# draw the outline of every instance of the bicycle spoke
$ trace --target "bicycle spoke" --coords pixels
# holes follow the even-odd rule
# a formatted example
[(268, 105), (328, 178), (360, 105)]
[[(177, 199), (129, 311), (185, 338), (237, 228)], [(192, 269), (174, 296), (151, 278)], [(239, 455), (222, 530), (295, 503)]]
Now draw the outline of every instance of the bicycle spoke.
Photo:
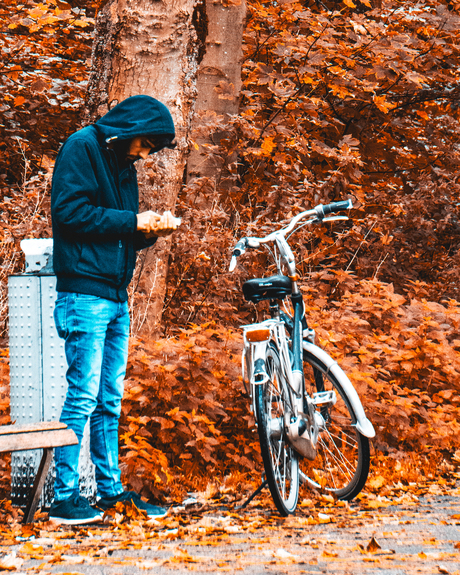
[(281, 378), (279, 357), (276, 349), (268, 347), (266, 360), (267, 370), (270, 380), (267, 384), (257, 386), (255, 390), (258, 427), (262, 456), (269, 488), (276, 506), (280, 513), (285, 516), (294, 511), (297, 504), (299, 481), (298, 457), (286, 441), (284, 425), (287, 410), (289, 410), (287, 399)]
[[(286, 489), (286, 479), (284, 474), (282, 477), (281, 471), (285, 472), (286, 461), (284, 449), (281, 449), (282, 446), (280, 442), (280, 448), (278, 452), (278, 456), (274, 462), (275, 464), (275, 474), (277, 482), (281, 489), (281, 494), (285, 499)], [(283, 458), (283, 461), (281, 465), (281, 458)]]
[[(334, 460), (339, 468), (342, 469), (344, 474), (349, 476), (350, 480), (354, 474), (349, 471), (353, 466), (345, 457), (340, 451), (337, 451), (339, 457), (331, 450), (325, 441), (321, 438), (320, 442), (324, 447), (326, 460), (328, 455)], [(348, 466), (345, 464), (348, 463)]]
[(328, 405), (326, 410), (321, 404), (317, 408), (322, 415), (325, 423), (321, 426), (318, 438), (316, 459), (312, 462), (302, 461), (301, 466), (304, 480), (311, 485), (324, 490), (334, 492), (339, 498), (351, 499), (358, 494), (366, 480), (369, 466), (369, 444), (367, 438), (363, 437), (356, 429), (354, 415), (347, 397), (340, 384), (320, 360), (313, 356), (309, 356), (306, 362), (304, 354), (305, 377), (310, 387), (306, 391), (311, 397), (315, 392), (334, 391), (337, 399), (335, 405)]
[[(325, 431), (331, 439), (331, 441), (335, 444), (334, 438), (335, 438), (339, 439), (341, 443), (343, 443), (348, 446), (352, 449), (356, 449), (357, 445), (356, 437), (354, 437), (343, 432), (341, 436), (332, 433), (329, 428), (326, 427), (323, 431)], [(349, 439), (349, 441), (343, 441), (342, 436)]]

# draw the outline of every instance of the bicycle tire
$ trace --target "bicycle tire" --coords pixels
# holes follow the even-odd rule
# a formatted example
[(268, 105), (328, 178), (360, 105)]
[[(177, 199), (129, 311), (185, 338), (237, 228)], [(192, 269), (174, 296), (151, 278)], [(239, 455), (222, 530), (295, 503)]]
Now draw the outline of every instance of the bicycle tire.
[(304, 361), (305, 391), (311, 396), (316, 392), (332, 390), (336, 391), (337, 403), (332, 406), (317, 406), (325, 421), (324, 427), (319, 433), (316, 458), (312, 461), (302, 458), (300, 462), (300, 469), (301, 481), (322, 492), (330, 493), (338, 499), (350, 501), (357, 496), (364, 486), (368, 477), (370, 462), (370, 453), (369, 440), (357, 430), (355, 426), (357, 419), (353, 410), (352, 404), (339, 380), (328, 368), (321, 359), (317, 358), (311, 351), (304, 350)]
[(267, 347), (266, 360), (266, 369), (269, 379), (267, 383), (255, 386), (255, 402), (259, 439), (266, 477), (271, 495), (277, 509), (282, 516), (287, 516), (295, 511), (297, 505), (299, 489), (299, 460), (296, 452), (287, 441), (284, 419), (288, 400), (282, 376), (279, 356), (277, 351), (272, 345)]

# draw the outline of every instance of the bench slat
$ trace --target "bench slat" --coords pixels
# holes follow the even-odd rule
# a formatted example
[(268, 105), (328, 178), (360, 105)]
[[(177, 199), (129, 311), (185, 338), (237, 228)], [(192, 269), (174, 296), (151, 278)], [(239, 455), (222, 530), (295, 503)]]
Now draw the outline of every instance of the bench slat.
[(0, 452), (17, 451), (46, 448), (52, 448), (61, 446), (77, 444), (78, 440), (73, 430), (65, 428), (57, 429), (50, 429), (39, 431), (29, 431), (24, 434), (18, 433), (13, 433), (9, 435), (0, 435)]
[(5, 435), (24, 433), (29, 433), (39, 431), (46, 431), (51, 430), (66, 429), (67, 425), (58, 421), (47, 421), (45, 422), (39, 422), (23, 425), (4, 425), (0, 426), (0, 436)]
[(78, 444), (78, 440), (73, 430), (68, 428), (66, 424), (54, 421), (49, 421), (23, 425), (14, 425), (0, 426), (0, 452), (6, 452), (23, 451), (37, 449), (43, 449), (42, 457), (24, 515), (23, 522), (26, 523), (33, 522), (34, 516), (52, 459), (53, 453), (52, 449), (55, 447)]

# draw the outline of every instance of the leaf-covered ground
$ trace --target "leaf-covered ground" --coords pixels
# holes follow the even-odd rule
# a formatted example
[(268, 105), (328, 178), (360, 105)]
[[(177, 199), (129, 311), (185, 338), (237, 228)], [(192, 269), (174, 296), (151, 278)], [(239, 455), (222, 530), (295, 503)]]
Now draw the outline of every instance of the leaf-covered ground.
[(385, 575), (444, 574), (459, 575), (460, 568), (460, 473), (440, 482), (421, 482), (406, 486), (396, 484), (385, 489), (386, 496), (366, 492), (351, 504), (336, 501), (326, 496), (303, 498), (296, 514), (283, 520), (274, 510), (268, 495), (264, 493), (243, 509), (238, 508), (245, 498), (235, 498), (232, 494), (213, 491), (192, 494), (181, 506), (172, 506), (169, 515), (161, 521), (147, 520), (135, 509), (128, 513), (114, 512), (106, 519), (112, 523), (84, 528), (59, 527), (48, 521), (45, 513), (38, 516), (35, 525), (21, 526), (17, 512), (10, 513), (1, 506), (10, 521), (2, 528), (0, 539), (0, 570), (8, 570), (18, 573), (49, 573), (122, 575), (150, 572), (158, 574), (239, 572), (251, 575), (266, 573), (290, 573), (352, 575), (359, 573)]
[[(459, 573), (460, 483), (458, 441), (448, 430), (457, 408), (457, 350), (445, 355), (446, 341), (456, 337), (457, 309), (414, 299), (410, 303), (392, 295), (391, 286), (375, 283), (355, 286), (353, 292), (345, 292), (337, 308), (316, 309), (306, 293), (311, 319), (322, 317), (321, 326), (315, 325), (321, 343), (346, 366), (360, 390), (367, 412), (377, 429), (371, 460), (371, 472), (364, 491), (352, 504), (340, 503), (303, 487), (296, 515), (284, 520), (277, 514), (266, 490), (245, 509), (238, 508), (257, 486), (262, 469), (256, 435), (240, 373), (241, 336), (238, 330), (219, 329), (213, 324), (193, 326), (172, 337), (148, 343), (135, 339), (131, 349), (121, 423), (121, 460), (125, 484), (171, 508), (167, 519), (158, 522), (146, 520), (134, 510), (127, 520), (121, 512), (113, 513), (108, 524), (86, 528), (57, 527), (49, 522), (46, 513), (38, 514), (36, 524), (24, 527), (20, 524), (21, 512), (8, 501), (10, 467), (8, 455), (0, 460), (0, 569), (26, 573), (120, 574), (185, 572), (301, 573), (368, 574)], [(1, 355), (0, 424), (9, 422), (8, 350)], [(385, 354), (375, 354), (377, 338), (385, 336)], [(363, 302), (359, 323), (347, 313)], [(425, 423), (427, 432), (414, 436), (414, 426)], [(336, 329), (335, 313), (343, 319), (341, 332)], [(412, 351), (418, 356), (410, 358), (410, 373), (404, 355)], [(417, 347), (411, 350), (410, 337), (419, 337)], [(380, 290), (378, 307), (372, 290)]]

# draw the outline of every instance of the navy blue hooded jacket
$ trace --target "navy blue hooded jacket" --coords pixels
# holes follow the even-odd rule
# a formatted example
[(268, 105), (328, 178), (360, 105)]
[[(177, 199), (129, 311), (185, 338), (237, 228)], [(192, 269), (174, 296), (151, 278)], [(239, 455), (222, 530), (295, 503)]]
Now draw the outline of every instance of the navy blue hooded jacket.
[(137, 136), (169, 135), (171, 141), (175, 134), (173, 120), (166, 106), (149, 96), (139, 95), (126, 99), (116, 106), (94, 124), (86, 127), (71, 135), (61, 148), (57, 157), (53, 174), (51, 200), (54, 246), (53, 261), (58, 291), (88, 294), (122, 302), (127, 300), (127, 287), (131, 280), (134, 270), (137, 250), (153, 245), (156, 238), (146, 239), (142, 232), (137, 231), (137, 216), (139, 205), (137, 174), (132, 162), (120, 162), (114, 150), (107, 145), (120, 141), (127, 141)]

